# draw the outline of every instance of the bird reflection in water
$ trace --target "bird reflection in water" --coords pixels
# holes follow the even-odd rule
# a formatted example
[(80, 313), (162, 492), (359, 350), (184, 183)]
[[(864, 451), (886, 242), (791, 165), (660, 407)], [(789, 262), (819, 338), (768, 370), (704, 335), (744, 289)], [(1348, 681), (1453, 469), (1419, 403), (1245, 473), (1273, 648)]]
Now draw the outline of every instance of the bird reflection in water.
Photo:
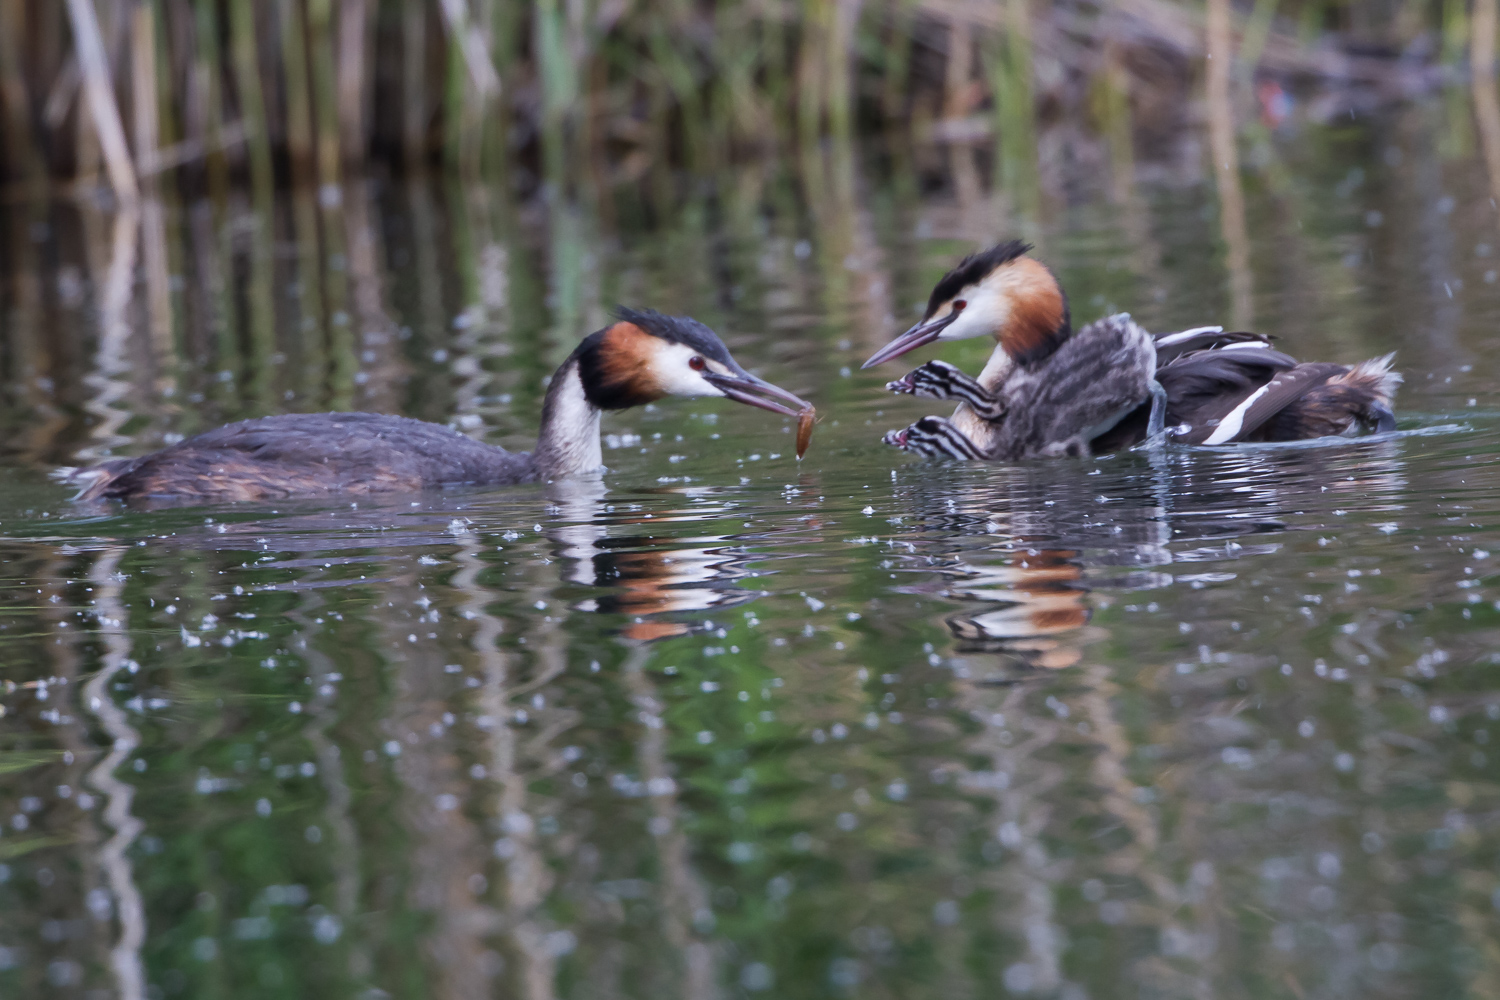
[(1091, 621), (1098, 589), (1113, 593), (1150, 590), (1207, 579), (1202, 563), (1269, 554), (1280, 548), (1274, 536), (1288, 529), (1284, 518), (1308, 511), (1311, 496), (1332, 502), (1343, 486), (1358, 487), (1372, 500), (1403, 480), (1390, 442), (1352, 448), (1268, 449), (1229, 454), (1181, 453), (1168, 462), (1106, 464), (1087, 477), (1048, 468), (1014, 467), (966, 488), (945, 487), (911, 498), (926, 526), (944, 531), (942, 584), (921, 588), (976, 607), (946, 617), (958, 653), (996, 653), (1009, 669), (1061, 669), (1080, 663), (1086, 647), (1106, 634)]
[(948, 487), (913, 499), (927, 510), (924, 522), (949, 531), (944, 546), (959, 546), (961, 554), (944, 569), (944, 596), (984, 606), (952, 615), (946, 621), (961, 653), (999, 653), (1021, 668), (1059, 669), (1078, 663), (1086, 646), (1105, 634), (1091, 623), (1091, 590), (1137, 591), (1230, 578), (1221, 573), (1201, 573), (1204, 565), (1275, 553), (1289, 518), (1339, 517), (1337, 509), (1355, 502), (1366, 511), (1400, 509), (1385, 498), (1403, 495), (1406, 481), (1400, 441), (1379, 440), (1272, 446), (1247, 446), (1233, 453), (1199, 450), (1141, 464), (1102, 465), (1087, 477), (1050, 468), (1015, 467), (965, 491)]
[(575, 610), (627, 616), (620, 633), (624, 639), (650, 641), (688, 634), (694, 624), (671, 617), (741, 605), (759, 595), (736, 584), (750, 574), (747, 555), (728, 536), (710, 535), (673, 536), (653, 529), (636, 534), (610, 534), (612, 528), (642, 526), (653, 528), (666, 522), (704, 519), (710, 512), (690, 509), (659, 511), (649, 518), (633, 515), (613, 515), (605, 509), (602, 484), (593, 484), (597, 489), (578, 489), (552, 499), (561, 509), (561, 525), (548, 531), (566, 565), (562, 575), (567, 582), (603, 591), (572, 604)]
[(1078, 551), (1066, 549), (1026, 549), (1006, 565), (975, 570), (949, 590), (950, 596), (996, 605), (987, 611), (949, 616), (945, 623), (958, 641), (958, 653), (993, 652), (1003, 654), (1026, 668), (1059, 669), (1075, 665), (1081, 658), (1084, 645), (1098, 637), (1102, 630), (1086, 630), (1091, 614)]

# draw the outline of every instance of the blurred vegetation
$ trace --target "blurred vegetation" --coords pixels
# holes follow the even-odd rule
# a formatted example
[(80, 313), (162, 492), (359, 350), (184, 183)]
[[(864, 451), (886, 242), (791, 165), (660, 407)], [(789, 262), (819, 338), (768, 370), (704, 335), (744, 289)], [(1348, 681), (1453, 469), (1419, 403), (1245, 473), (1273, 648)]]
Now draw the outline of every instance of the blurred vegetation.
[(142, 179), (177, 170), (214, 189), (231, 182), (330, 184), (373, 163), (405, 170), (443, 163), (473, 173), (506, 163), (551, 180), (580, 169), (629, 180), (661, 161), (696, 168), (863, 131), (893, 131), (922, 138), (973, 140), (993, 136), (1022, 149), (1032, 146), (1039, 121), (1078, 118), (1107, 133), (1119, 130), (1122, 113), (1171, 125), (1182, 116), (1204, 67), (1206, 26), (1222, 13), (1243, 79), (1255, 70), (1287, 77), (1368, 80), (1401, 67), (1459, 68), (1470, 52), (1472, 24), (1493, 25), (1493, 0), (1330, 0), (1055, 2), (1023, 0), (320, 0), (0, 0), (0, 175), (13, 184), (54, 180), (91, 183), (102, 174), (128, 200)]

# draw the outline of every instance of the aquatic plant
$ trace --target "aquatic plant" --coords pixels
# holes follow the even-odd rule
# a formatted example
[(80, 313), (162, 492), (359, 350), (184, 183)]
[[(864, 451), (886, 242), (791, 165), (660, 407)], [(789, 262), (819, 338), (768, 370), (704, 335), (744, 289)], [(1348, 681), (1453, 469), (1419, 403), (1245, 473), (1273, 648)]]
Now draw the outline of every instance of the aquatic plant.
[(0, 0), (0, 180), (34, 186), (48, 179), (90, 185), (101, 169), (120, 198), (134, 198), (139, 178), (175, 170), (214, 190), (237, 178), (263, 191), (277, 180), (326, 186), (373, 164), (408, 170), (444, 163), (469, 175), (515, 165), (553, 183), (578, 170), (634, 173), (661, 161), (694, 168), (872, 128), (949, 141), (995, 140), (1003, 176), (1026, 185), (1039, 119), (1075, 118), (1118, 137), (1122, 111), (1178, 115), (1189, 96), (1182, 86), (1214, 45), (1205, 28), (1222, 21), (1221, 40), (1237, 50), (1238, 70), (1367, 79), (1394, 66), (1393, 55), (1422, 53), (1450, 67), (1465, 61), (1473, 23), (1461, 1), (1410, 2), (1373, 12), (1360, 5), (1311, 0), (1234, 5), (1164, 0), (1105, 5), (1029, 0), (962, 6), (930, 0), (719, 0), (710, 4), (685, 0), (280, 0), (259, 4), (201, 0)]

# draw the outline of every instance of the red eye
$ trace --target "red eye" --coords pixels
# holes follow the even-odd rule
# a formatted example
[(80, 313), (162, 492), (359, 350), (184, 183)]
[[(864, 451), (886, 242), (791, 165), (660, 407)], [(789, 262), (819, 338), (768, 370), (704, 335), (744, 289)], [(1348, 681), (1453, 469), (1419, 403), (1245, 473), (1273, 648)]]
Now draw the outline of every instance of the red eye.
[(954, 301), (952, 305), (952, 311), (956, 313), (964, 309), (967, 305), (966, 300), (960, 299)]
[(688, 363), (691, 368), (696, 371), (703, 371), (706, 367), (706, 363), (701, 356), (692, 356)]

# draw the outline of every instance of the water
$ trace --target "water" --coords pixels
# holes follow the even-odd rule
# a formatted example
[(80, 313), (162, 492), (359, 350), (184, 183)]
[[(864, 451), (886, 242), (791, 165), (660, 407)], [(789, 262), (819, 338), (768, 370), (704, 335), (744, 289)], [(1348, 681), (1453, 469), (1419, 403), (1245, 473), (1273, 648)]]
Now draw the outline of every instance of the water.
[[(0, 486), (0, 825), (0, 989), (6, 996), (885, 997), (1480, 997), (1499, 991), (1500, 421), (1496, 211), (1462, 104), (1437, 102), (1247, 138), (1248, 271), (1227, 274), (1211, 178), (1166, 154), (1137, 164), (1140, 184), (1109, 185), (1077, 166), (1030, 202), (973, 184), (986, 162), (962, 147), (922, 151), (917, 162), (843, 154), (553, 202), (510, 199), (504, 187), (373, 183), (328, 200), (170, 202), (131, 218), (69, 203), (2, 208), (5, 477)], [(1323, 447), (1206, 449), (998, 467), (916, 464), (877, 441), (932, 406), (882, 392), (902, 366), (860, 373), (860, 361), (903, 326), (944, 268), (978, 241), (1019, 232), (1040, 241), (1084, 319), (1121, 307), (1155, 330), (1244, 317), (1305, 358), (1351, 361), (1399, 350), (1399, 433)], [(140, 451), (228, 419), (278, 410), (368, 407), (445, 421), (510, 447), (529, 444), (545, 376), (616, 300), (691, 313), (716, 327), (746, 366), (818, 404), (823, 419), (806, 462), (792, 460), (792, 422), (733, 405), (677, 401), (609, 417), (603, 482), (217, 507), (81, 508), (45, 476), (52, 465)], [(974, 369), (985, 346), (965, 343), (944, 356)]]

